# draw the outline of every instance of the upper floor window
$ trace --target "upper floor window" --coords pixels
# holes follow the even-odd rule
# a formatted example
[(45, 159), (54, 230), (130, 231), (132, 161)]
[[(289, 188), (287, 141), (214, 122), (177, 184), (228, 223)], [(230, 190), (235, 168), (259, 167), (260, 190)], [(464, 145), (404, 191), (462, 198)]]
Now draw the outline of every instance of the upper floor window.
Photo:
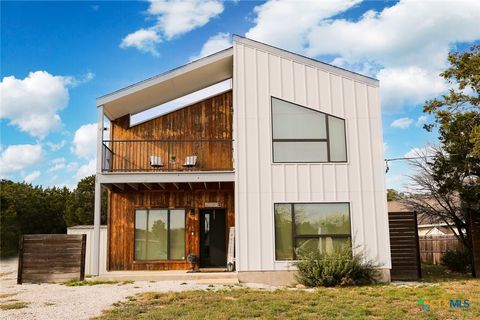
[(345, 120), (337, 117), (333, 116), (276, 98), (272, 97), (272, 112), (273, 162), (285, 163), (306, 162), (347, 162), (345, 125)]

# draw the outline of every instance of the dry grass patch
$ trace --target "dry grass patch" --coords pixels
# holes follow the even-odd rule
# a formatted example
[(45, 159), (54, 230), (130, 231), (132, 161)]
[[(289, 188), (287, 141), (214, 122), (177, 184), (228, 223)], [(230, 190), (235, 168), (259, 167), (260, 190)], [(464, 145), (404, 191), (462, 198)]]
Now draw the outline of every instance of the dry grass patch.
[(14, 302), (2, 303), (0, 304), (0, 308), (1, 310), (5, 310), (20, 309), (28, 307), (29, 303), (28, 302), (16, 301)]
[[(100, 319), (249, 319), (253, 318), (264, 319), (426, 319), (445, 319), (449, 318), (474, 319), (480, 315), (480, 280), (475, 280), (443, 282), (437, 285), (426, 284), (413, 287), (399, 287), (391, 285), (373, 285), (360, 287), (320, 288), (312, 291), (286, 289), (273, 291), (244, 289), (230, 289), (211, 291), (192, 291), (173, 293), (143, 293), (128, 301), (115, 304), (113, 308), (104, 312)], [(436, 301), (455, 299), (469, 299), (471, 307), (462, 310), (438, 306), (427, 312), (421, 310), (418, 302), (420, 298)]]
[(17, 295), (17, 293), (0, 293), (0, 299), (3, 299)]

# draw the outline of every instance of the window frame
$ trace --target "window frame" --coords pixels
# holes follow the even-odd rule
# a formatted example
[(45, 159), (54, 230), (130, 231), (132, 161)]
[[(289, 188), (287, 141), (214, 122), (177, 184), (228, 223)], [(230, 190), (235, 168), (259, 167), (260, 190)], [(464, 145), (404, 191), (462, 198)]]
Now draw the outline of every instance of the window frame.
[[(348, 163), (348, 153), (346, 125), (346, 119), (336, 116), (317, 110), (283, 99), (271, 95), (270, 99), (271, 132), (271, 141), (272, 159), (272, 163)], [(314, 139), (275, 139), (273, 135), (274, 125), (273, 103), (274, 99), (275, 99), (306, 109), (310, 111), (321, 113), (325, 116), (325, 122), (326, 138)], [(274, 146), (275, 142), (326, 142), (327, 146), (327, 161), (276, 161), (275, 158)], [(329, 117), (333, 117), (344, 121), (344, 126), (345, 152), (345, 160), (339, 161), (332, 161), (330, 153), (330, 144), (329, 121)]]
[[(274, 226), (274, 249), (275, 261), (282, 262), (297, 261), (296, 247), (297, 239), (317, 239), (330, 237), (333, 238), (338, 238), (349, 239), (352, 245), (352, 227), (351, 210), (351, 206), (350, 202), (344, 201), (331, 201), (329, 202), (274, 202), (273, 206)], [(295, 218), (295, 214), (294, 205), (307, 205), (309, 204), (315, 204), (319, 205), (326, 204), (347, 204), (348, 208), (348, 213), (350, 229), (350, 234), (305, 234), (297, 235), (296, 232)], [(292, 259), (278, 259), (277, 256), (276, 247), (277, 231), (276, 229), (277, 217), (275, 213), (275, 205), (290, 205), (291, 217), (291, 225), (292, 247)]]
[[(134, 232), (133, 237), (134, 242), (133, 249), (133, 263), (149, 263), (156, 262), (179, 261), (186, 261), (186, 249), (187, 243), (186, 239), (187, 231), (187, 208), (169, 208), (153, 207), (149, 208), (139, 207), (134, 209)], [(148, 228), (149, 214), (151, 210), (167, 210), (167, 259), (136, 259), (136, 242), (135, 238), (136, 226), (136, 216), (137, 212), (142, 210), (147, 212), (146, 223)], [(170, 259), (170, 230), (171, 210), (184, 210), (184, 235), (185, 239), (184, 252), (184, 259)], [(148, 246), (148, 232), (146, 232), (146, 243)]]

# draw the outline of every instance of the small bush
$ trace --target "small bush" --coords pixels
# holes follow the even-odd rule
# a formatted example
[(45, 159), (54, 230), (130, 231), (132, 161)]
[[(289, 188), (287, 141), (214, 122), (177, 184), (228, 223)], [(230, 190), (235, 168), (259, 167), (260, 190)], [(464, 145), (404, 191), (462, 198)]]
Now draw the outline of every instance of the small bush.
[(441, 264), (446, 267), (452, 272), (467, 273), (471, 266), (471, 259), (469, 254), (467, 251), (447, 250), (443, 255), (441, 259)]
[(372, 261), (364, 259), (364, 253), (359, 253), (352, 255), (352, 248), (345, 245), (342, 249), (329, 253), (322, 254), (319, 252), (297, 253), (299, 260), (293, 264), (298, 268), (297, 279), (300, 283), (310, 287), (314, 287), (323, 286), (327, 287), (336, 286), (359, 285), (375, 283), (378, 276), (378, 264)]

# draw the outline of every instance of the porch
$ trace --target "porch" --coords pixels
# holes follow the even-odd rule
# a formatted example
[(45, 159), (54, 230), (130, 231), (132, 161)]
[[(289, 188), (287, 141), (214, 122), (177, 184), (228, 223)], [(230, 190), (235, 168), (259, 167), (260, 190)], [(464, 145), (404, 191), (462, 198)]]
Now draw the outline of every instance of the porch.
[[(132, 275), (127, 272), (147, 272), (139, 276), (170, 279), (177, 278), (209, 278), (202, 272), (197, 276), (186, 274), (186, 270), (190, 270), (193, 266), (186, 258), (193, 254), (197, 259), (196, 268), (217, 268), (213, 274), (220, 273), (218, 277), (222, 278), (226, 273), (217, 271), (227, 270), (227, 256), (233, 257), (233, 228), (235, 224), (234, 205), (234, 183), (230, 181), (203, 182), (103, 183), (109, 190), (108, 205), (107, 275), (126, 278)], [(167, 271), (182, 270), (181, 272), (152, 274), (151, 272), (159, 270)]]

